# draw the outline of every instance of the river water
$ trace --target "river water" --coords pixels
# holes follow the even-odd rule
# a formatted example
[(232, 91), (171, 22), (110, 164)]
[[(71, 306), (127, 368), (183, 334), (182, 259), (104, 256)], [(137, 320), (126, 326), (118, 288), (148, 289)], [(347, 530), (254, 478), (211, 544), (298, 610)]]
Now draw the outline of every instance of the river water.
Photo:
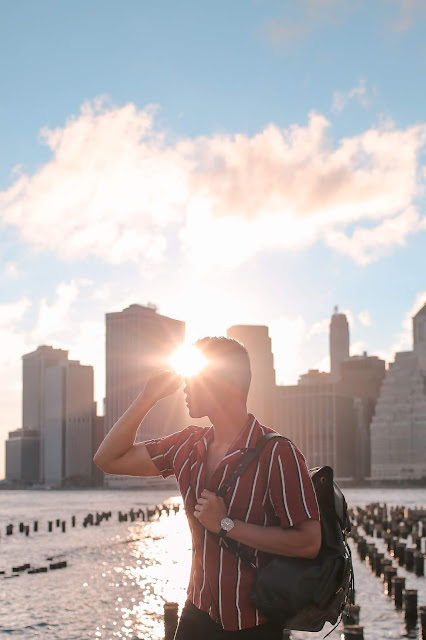
[[(0, 569), (10, 575), (13, 566), (30, 562), (32, 567), (48, 566), (50, 561), (67, 560), (67, 567), (38, 574), (23, 573), (13, 579), (0, 576), (0, 636), (22, 640), (43, 639), (49, 640), (124, 639), (160, 640), (164, 637), (163, 614), (164, 601), (176, 601), (182, 607), (185, 600), (191, 557), (190, 536), (184, 512), (165, 514), (150, 522), (118, 522), (118, 511), (129, 511), (170, 501), (182, 504), (175, 489), (147, 489), (136, 491), (97, 490), (41, 491), (0, 491)], [(381, 583), (359, 559), (353, 547), (357, 603), (360, 607), (365, 640), (377, 640), (388, 638), (418, 637), (418, 630), (406, 630), (402, 614), (394, 609), (391, 601), (384, 595)], [(426, 489), (366, 489), (346, 488), (344, 492), (349, 506), (364, 506), (372, 502), (391, 505), (426, 507)], [(407, 588), (418, 589), (419, 604), (426, 604), (426, 580), (398, 568), (398, 574), (407, 576)], [(84, 516), (97, 511), (112, 511), (112, 518), (96, 526), (82, 527)], [(320, 633), (293, 632), (293, 640), (321, 639), (331, 627), (328, 623)], [(54, 525), (53, 532), (47, 533), (47, 522), (58, 518), (67, 522), (65, 533)], [(31, 525), (28, 538), (17, 530), (21, 521)], [(15, 524), (13, 535), (6, 537), (6, 526), (9, 522)], [(330, 640), (341, 638), (337, 628), (329, 635)], [(39, 532), (33, 533), (33, 520), (39, 520)], [(76, 528), (71, 528), (71, 515), (76, 515)], [(384, 551), (382, 540), (375, 540), (376, 545)]]

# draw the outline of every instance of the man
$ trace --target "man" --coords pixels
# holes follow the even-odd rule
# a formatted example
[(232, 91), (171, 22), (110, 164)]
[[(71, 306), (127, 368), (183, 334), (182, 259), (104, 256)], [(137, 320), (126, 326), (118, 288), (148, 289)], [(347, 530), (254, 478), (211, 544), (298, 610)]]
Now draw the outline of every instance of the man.
[(246, 449), (253, 447), (263, 435), (274, 430), (262, 425), (247, 410), (247, 397), (251, 380), (249, 356), (244, 346), (237, 340), (221, 337), (198, 340), (195, 345), (206, 359), (207, 364), (197, 376), (185, 379), (185, 391), (190, 417), (195, 418), (209, 416), (211, 427), (190, 426), (166, 437), (135, 444), (134, 440), (139, 424), (157, 401), (175, 392), (182, 383), (182, 378), (173, 372), (158, 372), (150, 376), (143, 391), (106, 436), (93, 459), (97, 465), (107, 473), (142, 476), (175, 475), (182, 495), (192, 535), (193, 553), (188, 596), (176, 634), (176, 640), (209, 640), (227, 638), (281, 640), (282, 629), (270, 621), (250, 603), (249, 597), (256, 571), (232, 551), (229, 540), (235, 540), (259, 567), (276, 555), (314, 558), (320, 550), (321, 538), (318, 504), (304, 456), (292, 442), (279, 437), (268, 442), (259, 456), (228, 490), (223, 498), (215, 496), (218, 489), (229, 477)]

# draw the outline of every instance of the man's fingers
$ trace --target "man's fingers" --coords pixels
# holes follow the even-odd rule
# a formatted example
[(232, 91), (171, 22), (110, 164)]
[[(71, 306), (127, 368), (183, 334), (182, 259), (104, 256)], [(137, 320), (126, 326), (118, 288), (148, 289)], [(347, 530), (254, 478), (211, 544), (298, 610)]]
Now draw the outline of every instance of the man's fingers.
[(201, 496), (205, 496), (205, 497), (213, 495), (215, 495), (214, 492), (212, 492), (206, 489), (203, 489), (202, 494), (201, 492)]

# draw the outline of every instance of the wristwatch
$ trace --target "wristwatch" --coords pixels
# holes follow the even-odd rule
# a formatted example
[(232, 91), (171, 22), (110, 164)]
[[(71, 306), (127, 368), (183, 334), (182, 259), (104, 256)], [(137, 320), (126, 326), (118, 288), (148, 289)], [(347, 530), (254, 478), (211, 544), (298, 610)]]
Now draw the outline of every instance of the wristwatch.
[(221, 528), (219, 533), (219, 537), (222, 538), (226, 536), (229, 531), (234, 527), (234, 522), (231, 518), (227, 517), (226, 517), (221, 520)]

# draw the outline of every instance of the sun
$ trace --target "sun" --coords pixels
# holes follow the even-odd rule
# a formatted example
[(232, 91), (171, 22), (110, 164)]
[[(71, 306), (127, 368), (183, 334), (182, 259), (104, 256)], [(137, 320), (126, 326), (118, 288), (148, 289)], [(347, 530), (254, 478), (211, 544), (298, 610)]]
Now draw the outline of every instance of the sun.
[(183, 344), (169, 357), (168, 361), (172, 368), (179, 374), (184, 377), (189, 377), (194, 376), (201, 372), (207, 361), (201, 352), (194, 345), (188, 344)]

